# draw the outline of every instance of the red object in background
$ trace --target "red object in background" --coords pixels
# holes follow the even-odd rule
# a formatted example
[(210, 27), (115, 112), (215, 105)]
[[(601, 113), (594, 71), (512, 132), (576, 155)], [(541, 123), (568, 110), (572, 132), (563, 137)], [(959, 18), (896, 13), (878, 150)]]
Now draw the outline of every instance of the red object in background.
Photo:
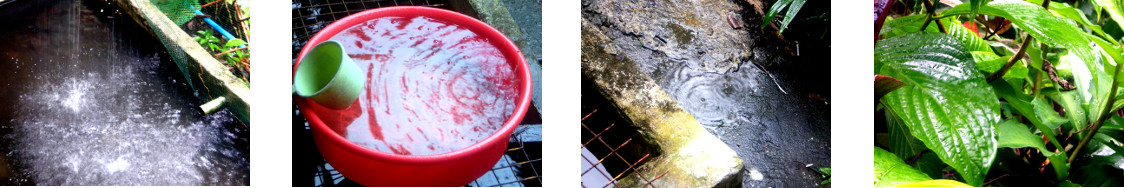
[(979, 31), (978, 26), (971, 21), (966, 21), (968, 22), (963, 22), (963, 24), (961, 24), (969, 30), (975, 33), (977, 36), (982, 37), (984, 36), (979, 33)]
[[(500, 32), (479, 20), (456, 12), (434, 8), (405, 6), (382, 8), (364, 11), (338, 20), (322, 30), (309, 40), (307, 44), (318, 44), (353, 26), (376, 18), (392, 16), (406, 17), (423, 16), (443, 21), (465, 27), (488, 39), (501, 51), (515, 71), (519, 84), (515, 112), (510, 115), (498, 131), (480, 142), (456, 151), (433, 155), (402, 155), (384, 152), (364, 147), (349, 141), (329, 127), (308, 99), (293, 96), (301, 111), (314, 113), (301, 113), (310, 124), (316, 146), (327, 161), (344, 176), (358, 183), (368, 186), (462, 186), (478, 178), (493, 167), (503, 154), (510, 135), (524, 115), (530, 103), (531, 79), (528, 68), (518, 48)], [(313, 45), (306, 45), (294, 65), (294, 71), (305, 54)]]

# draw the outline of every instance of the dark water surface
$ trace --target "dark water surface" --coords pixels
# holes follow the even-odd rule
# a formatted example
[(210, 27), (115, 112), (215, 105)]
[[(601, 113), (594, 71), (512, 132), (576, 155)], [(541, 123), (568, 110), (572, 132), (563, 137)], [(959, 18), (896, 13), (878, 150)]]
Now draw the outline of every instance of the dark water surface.
[(0, 68), (0, 152), (0, 184), (13, 185), (249, 185), (249, 138), (247, 129), (226, 111), (204, 116), (197, 108), (200, 103), (160, 43), (114, 5), (101, 1), (60, 0), (56, 1), (20, 1), (0, 6), (0, 25)]

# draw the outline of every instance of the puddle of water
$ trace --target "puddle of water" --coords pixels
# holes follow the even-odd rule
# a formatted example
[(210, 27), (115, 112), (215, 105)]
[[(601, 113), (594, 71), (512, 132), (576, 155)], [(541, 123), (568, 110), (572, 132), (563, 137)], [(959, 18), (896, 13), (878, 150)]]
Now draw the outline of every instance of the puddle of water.
[(5, 76), (0, 79), (0, 94), (0, 124), (0, 148), (9, 164), (1, 164), (12, 172), (0, 184), (33, 185), (247, 185), (249, 177), (248, 131), (226, 111), (204, 116), (196, 107), (199, 103), (160, 44), (128, 17), (103, 1), (56, 1), (17, 2), (0, 8), (0, 12), (17, 7), (37, 7), (30, 11), (25, 10), (7, 23), (15, 26), (0, 29), (0, 41), (13, 41), (0, 46), (0, 68)]

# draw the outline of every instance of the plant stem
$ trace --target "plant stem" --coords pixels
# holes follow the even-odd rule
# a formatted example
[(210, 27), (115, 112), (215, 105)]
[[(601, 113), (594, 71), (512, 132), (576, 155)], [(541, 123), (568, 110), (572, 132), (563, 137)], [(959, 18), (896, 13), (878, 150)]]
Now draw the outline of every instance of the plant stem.
[(1043, 71), (1042, 70), (1039, 70), (1035, 71), (1035, 76), (1033, 82), (1033, 89), (1031, 95), (1032, 96), (1036, 98), (1037, 98), (1040, 93), (1040, 90), (1042, 86), (1041, 80), (1042, 80)]
[(989, 82), (1002, 77), (1013, 65), (1016, 62), (1020, 59), (1022, 59), (1025, 54), (1028, 47), (1029, 43), (1033, 37), (1028, 33), (1024, 39), (1023, 43), (1020, 45), (1020, 49), (1017, 51), (1016, 55), (1009, 59), (1003, 67), (991, 75), (987, 77), (986, 81)]
[(939, 31), (942, 33), (947, 33), (942, 22), (938, 19), (933, 18), (938, 17), (936, 13), (935, 12), (935, 7), (931, 1), (932, 0), (925, 0), (924, 2), (928, 13), (926, 21), (922, 26), (919, 31), (924, 31), (927, 26), (928, 26), (930, 22), (935, 21), (937, 22), (937, 26)]
[(1084, 147), (1096, 134), (1099, 129), (1103, 124), (1112, 114), (1112, 105), (1114, 104), (1117, 91), (1117, 87), (1119, 86), (1119, 82), (1115, 78), (1119, 78), (1122, 69), (1124, 69), (1124, 62), (1118, 61), (1116, 67), (1109, 93), (1104, 107), (1102, 110), (1101, 115), (1093, 125), (1089, 133), (1084, 136), (1072, 153), (1069, 158), (1068, 163), (1072, 163), (1077, 156)]
[(887, 4), (882, 8), (882, 12), (879, 15), (875, 22), (875, 28), (874, 33), (875, 37), (875, 41), (878, 41), (880, 38), (880, 32), (884, 23), (885, 19), (889, 14), (889, 9), (895, 4), (896, 0), (891, 0), (887, 2)]
[(926, 20), (921, 27), (920, 26), (919, 32), (923, 32), (925, 30), (932, 20), (932, 15), (930, 14), (931, 15), (927, 15)]
[(225, 54), (240, 50), (248, 48), (246, 47), (238, 47), (240, 48), (236, 48), (219, 53), (213, 56), (217, 58)]
[(1047, 50), (1048, 46), (1044, 43), (1040, 43), (1040, 55), (1043, 62), (1043, 66), (1040, 66), (1040, 68), (1037, 72), (1035, 77), (1033, 90), (1032, 92), (1032, 96), (1037, 97), (1040, 92), (1043, 72), (1045, 72), (1046, 71), (1045, 62), (1047, 58)]

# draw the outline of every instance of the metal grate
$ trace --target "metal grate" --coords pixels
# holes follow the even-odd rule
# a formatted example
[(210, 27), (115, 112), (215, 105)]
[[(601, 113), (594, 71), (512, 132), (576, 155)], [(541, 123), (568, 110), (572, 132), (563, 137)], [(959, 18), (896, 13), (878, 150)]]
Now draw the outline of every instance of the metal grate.
[[(525, 186), (532, 187), (541, 186), (542, 153), (541, 124), (531, 124), (535, 123), (541, 123), (541, 117), (538, 112), (531, 110), (527, 114), (531, 118), (525, 118), (512, 134), (509, 140), (508, 147), (501, 159), (494, 165), (492, 169), (476, 180), (465, 186), (472, 187), (521, 187)], [(294, 147), (294, 165), (293, 186), (315, 186), (320, 187), (343, 186), (362, 186), (343, 176), (324, 160), (313, 144), (310, 127), (294, 104)]]
[[(542, 186), (541, 178), (542, 158), (541, 115), (534, 107), (529, 107), (527, 113), (517, 129), (513, 131), (508, 144), (509, 148), (493, 168), (481, 177), (465, 186), (478, 187)], [(426, 6), (452, 10), (447, 0), (357, 0), (353, 1), (343, 0), (293, 0), (292, 5), (293, 24), (292, 35), (292, 57), (293, 61), (310, 38), (322, 29), (334, 21), (355, 13), (371, 9), (390, 6)], [(324, 160), (312, 143), (311, 132), (306, 121), (294, 104), (293, 108), (294, 146), (294, 159), (293, 186), (361, 186), (340, 174)]]
[(292, 3), (293, 26), (292, 27), (292, 44), (293, 48), (292, 58), (294, 62), (300, 51), (311, 37), (336, 20), (341, 19), (349, 15), (363, 11), (377, 8), (393, 6), (425, 6), (453, 10), (446, 0), (294, 0)]
[[(582, 159), (584, 163), (589, 164), (590, 168), (582, 169), (582, 187), (617, 187), (616, 182), (634, 172), (643, 182), (643, 187), (653, 187), (652, 182), (663, 177), (667, 172), (656, 174), (638, 168), (647, 159), (654, 157), (639, 144), (640, 140), (636, 134), (620, 134), (623, 128), (614, 129), (617, 123), (598, 121), (593, 121), (587, 125), (586, 120), (598, 112), (594, 109), (581, 118), (581, 125), (584, 130), (582, 134), (583, 141), (582, 148), (589, 150), (592, 156), (583, 154)], [(591, 119), (613, 118), (605, 114), (597, 114), (600, 116)]]

